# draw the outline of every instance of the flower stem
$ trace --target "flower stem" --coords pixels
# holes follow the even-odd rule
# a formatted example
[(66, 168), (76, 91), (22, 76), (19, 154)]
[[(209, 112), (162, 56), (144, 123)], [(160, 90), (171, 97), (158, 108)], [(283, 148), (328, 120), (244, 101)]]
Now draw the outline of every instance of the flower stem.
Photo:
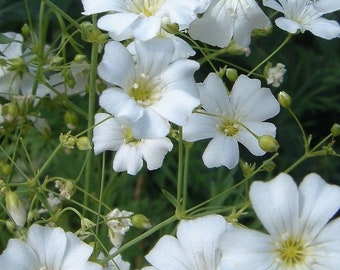
[(259, 68), (264, 64), (271, 58), (282, 48), (286, 45), (291, 38), (293, 36), (290, 34), (289, 33), (285, 40), (281, 43), (281, 45), (276, 48), (272, 53), (261, 62), (252, 70), (246, 75), (249, 77), (251, 75)]

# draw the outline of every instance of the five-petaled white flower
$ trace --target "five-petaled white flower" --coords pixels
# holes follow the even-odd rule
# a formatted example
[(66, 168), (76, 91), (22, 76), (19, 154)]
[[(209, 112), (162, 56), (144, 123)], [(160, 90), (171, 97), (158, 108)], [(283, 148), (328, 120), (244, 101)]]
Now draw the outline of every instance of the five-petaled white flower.
[(93, 250), (91, 246), (83, 242), (72, 233), (70, 232), (66, 232), (60, 228), (55, 228), (45, 227), (35, 224), (33, 224), (29, 229), (26, 243), (16, 239), (10, 239), (6, 248), (0, 258), (0, 269), (23, 270), (23, 269), (36, 270), (99, 270), (103, 269), (100, 265), (89, 261), (88, 260)]
[(240, 75), (235, 83), (229, 96), (227, 90), (222, 81), (216, 73), (210, 73), (202, 84), (198, 84), (202, 106), (204, 110), (195, 113), (190, 116), (187, 125), (183, 127), (183, 136), (184, 140), (192, 142), (204, 139), (213, 138), (209, 143), (203, 154), (203, 160), (205, 165), (210, 168), (223, 165), (230, 169), (234, 168), (237, 164), (239, 159), (239, 153), (238, 142), (244, 145), (252, 154), (258, 156), (266, 154), (260, 147), (256, 136), (268, 135), (275, 136), (276, 128), (273, 124), (264, 121), (278, 114), (280, 109), (279, 104), (268, 88), (262, 88), (259, 80), (255, 79), (251, 79), (244, 75)]
[(189, 270), (187, 269), (203, 270), (207, 269), (212, 270), (217, 270), (220, 262), (221, 254), (219, 247), (219, 240), (222, 234), (233, 229), (233, 226), (229, 223), (220, 215), (209, 215), (192, 220), (182, 220), (179, 224), (177, 230), (177, 238), (169, 235), (166, 235), (160, 238), (153, 249), (146, 256), (147, 261), (153, 266), (151, 267), (144, 267), (143, 270)]
[(221, 248), (222, 252), (221, 269), (233, 269), (237, 270), (244, 269), (261, 270), (265, 269), (272, 270), (303, 270), (338, 269), (340, 264), (340, 218), (329, 221), (340, 208), (340, 187), (328, 184), (318, 175), (314, 173), (307, 175), (298, 187), (289, 175), (282, 173), (267, 183), (257, 181), (252, 184), (250, 190), (250, 197), (254, 210), (269, 234), (242, 228), (237, 228), (229, 233), (224, 234), (221, 238)]
[(200, 12), (206, 8), (208, 0), (149, 0), (100, 0), (96, 1), (90, 0), (81, 0), (84, 7), (83, 14), (88, 15), (104, 12), (110, 12), (98, 19), (98, 24), (99, 28), (108, 31), (113, 39), (119, 41), (131, 38), (135, 38), (141, 40), (149, 40), (159, 35), (166, 24), (177, 24), (180, 30), (186, 29), (191, 21), (197, 17), (196, 12)]
[(113, 169), (118, 172), (125, 171), (129, 174), (135, 175), (139, 171), (140, 171), (143, 165), (143, 158), (146, 162), (148, 170), (154, 170), (159, 168), (163, 165), (163, 160), (166, 154), (171, 151), (173, 146), (169, 138), (145, 139), (136, 139), (132, 131), (129, 122), (120, 118), (114, 118), (110, 115), (105, 113), (99, 113), (95, 115), (95, 121), (97, 125), (94, 129), (94, 134), (93, 138), (95, 155), (105, 151), (117, 151), (113, 161)]
[(202, 16), (191, 23), (188, 30), (189, 33), (192, 38), (214, 46), (222, 47), (227, 47), (233, 37), (237, 44), (244, 48), (248, 48), (251, 40), (251, 32), (255, 29), (265, 29), (270, 23), (268, 18), (258, 5), (255, 0), (212, 0), (210, 5), (206, 11)]
[(315, 35), (325, 39), (331, 39), (339, 37), (340, 33), (340, 26), (336, 21), (323, 18), (322, 15), (336, 11), (340, 9), (340, 1), (336, 0), (263, 0), (264, 5), (283, 13), (284, 17), (277, 18), (275, 22), (278, 27), (290, 33), (296, 33), (299, 31), (304, 32), (307, 30), (311, 32)]
[(131, 129), (135, 138), (140, 139), (146, 139), (161, 138), (167, 135), (170, 129), (169, 121), (177, 125), (182, 126), (186, 124), (187, 118), (195, 107), (199, 105), (198, 95), (196, 85), (193, 74), (199, 67), (198, 63), (194, 61), (186, 59), (179, 59), (173, 62), (174, 47), (172, 42), (167, 39), (157, 39), (146, 41), (135, 41), (136, 56), (134, 58), (125, 47), (119, 42), (109, 42), (105, 47), (105, 51), (101, 62), (98, 67), (98, 74), (106, 81), (114, 85), (103, 92), (99, 99), (99, 104), (108, 112), (116, 117), (125, 117), (131, 124)]

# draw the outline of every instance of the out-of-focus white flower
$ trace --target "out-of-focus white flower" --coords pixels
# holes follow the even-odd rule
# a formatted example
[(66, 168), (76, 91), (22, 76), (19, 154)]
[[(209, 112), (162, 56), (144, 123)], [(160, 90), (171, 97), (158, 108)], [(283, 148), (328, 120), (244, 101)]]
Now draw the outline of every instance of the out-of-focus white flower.
[[(106, 264), (103, 268), (103, 270), (129, 270), (130, 268), (130, 263), (123, 260), (121, 255), (119, 254), (116, 256)], [(117, 248), (112, 248), (109, 253), (112, 254), (117, 251)], [(103, 258), (102, 254), (99, 258)]]
[(329, 20), (322, 17), (323, 15), (340, 10), (340, 1), (336, 0), (263, 0), (264, 5), (283, 13), (284, 17), (277, 18), (275, 22), (278, 27), (290, 33), (296, 33), (300, 30), (303, 34), (307, 30), (311, 32), (315, 35), (325, 39), (329, 39), (338, 38), (340, 35), (340, 27), (338, 22), (334, 20)]
[(255, 0), (212, 0), (209, 7), (202, 16), (191, 23), (188, 30), (190, 36), (194, 39), (199, 40), (208, 44), (224, 48), (228, 46), (232, 38), (243, 48), (248, 48), (251, 40), (251, 32), (255, 29), (265, 29), (270, 22), (268, 18), (258, 5)]
[(280, 63), (277, 63), (277, 65), (273, 67), (271, 65), (267, 67), (264, 73), (265, 73), (265, 75), (267, 82), (268, 85), (272, 85), (275, 87), (279, 87), (280, 85), (283, 81), (284, 75), (286, 72), (285, 65)]
[(0, 269), (12, 269), (49, 270), (100, 270), (103, 268), (100, 265), (89, 261), (88, 260), (93, 250), (93, 248), (80, 240), (71, 232), (65, 232), (60, 228), (50, 228), (34, 224), (29, 229), (26, 243), (16, 239), (10, 239), (6, 248), (0, 257)]
[(131, 38), (135, 38), (139, 40), (149, 40), (159, 35), (162, 30), (167, 29), (163, 27), (164, 22), (172, 24), (177, 24), (180, 30), (186, 29), (191, 21), (197, 17), (196, 12), (202, 12), (206, 7), (209, 2), (208, 0), (188, 0), (184, 1), (180, 0), (150, 0), (146, 1), (142, 0), (102, 0), (98, 1), (86, 0), (81, 0), (84, 7), (83, 14), (88, 15), (104, 12), (110, 12), (98, 19), (98, 24), (99, 28), (108, 31), (113, 39), (119, 41)]
[(204, 139), (212, 138), (203, 154), (203, 158), (204, 164), (208, 167), (217, 167), (223, 165), (230, 169), (234, 168), (237, 164), (239, 160), (239, 153), (238, 142), (244, 145), (252, 154), (257, 156), (264, 155), (265, 151), (260, 148), (258, 140), (254, 135), (261, 136), (266, 135), (275, 136), (276, 128), (273, 124), (264, 121), (278, 114), (280, 108), (279, 104), (268, 88), (262, 88), (259, 80), (255, 79), (251, 79), (244, 75), (240, 75), (235, 82), (230, 95), (227, 94), (227, 90), (222, 81), (216, 73), (210, 73), (203, 83), (198, 85), (203, 109), (200, 113), (195, 113), (190, 116), (187, 125), (183, 127), (183, 138), (187, 141), (192, 142)]
[(109, 117), (111, 115), (104, 113), (99, 113), (95, 115), (95, 121), (97, 125), (95, 126), (93, 139), (95, 155), (105, 151), (117, 151), (113, 163), (113, 169), (118, 172), (125, 171), (129, 174), (135, 175), (143, 166), (143, 160), (145, 160), (149, 170), (154, 170), (159, 168), (162, 166), (165, 155), (170, 151), (171, 151), (173, 146), (171, 142), (168, 138), (146, 139), (136, 139), (133, 134), (130, 124), (122, 119)]
[(143, 270), (150, 270), (154, 269), (163, 270), (168, 270), (172, 269), (181, 270), (186, 270), (190, 269), (201, 270), (207, 269), (212, 270), (217, 270), (220, 262), (221, 254), (219, 247), (219, 240), (222, 234), (228, 231), (232, 230), (233, 226), (227, 222), (221, 215), (209, 215), (192, 220), (182, 220), (179, 224), (177, 230), (177, 238), (167, 235), (161, 237), (152, 250), (145, 257), (152, 267), (144, 267)]
[(123, 241), (125, 234), (129, 230), (132, 225), (131, 221), (131, 217), (135, 213), (124, 210), (121, 211), (117, 208), (113, 209), (110, 213), (106, 215), (106, 223), (108, 227), (109, 235), (111, 242), (115, 247), (119, 247)]
[(107, 89), (102, 93), (99, 99), (100, 106), (115, 117), (124, 117), (130, 122), (132, 132), (135, 138), (140, 139), (148, 139), (161, 138), (165, 136), (169, 133), (170, 127), (169, 121), (181, 126), (186, 125), (187, 118), (195, 107), (199, 105), (199, 101), (197, 97), (197, 90), (193, 74), (199, 67), (198, 63), (194, 61), (186, 59), (179, 59), (173, 62), (174, 48), (173, 43), (166, 39), (153, 39), (145, 42), (139, 41), (135, 42), (136, 55), (134, 58), (125, 47), (120, 42), (110, 42), (106, 44), (103, 58), (98, 67), (98, 74), (106, 81), (114, 86)]
[[(12, 32), (2, 33), (6, 37), (13, 40), (12, 42), (5, 44), (0, 44), (0, 83), (1, 87), (0, 96), (8, 100), (14, 95), (22, 94), (25, 95), (32, 95), (32, 91), (34, 84), (36, 68), (30, 65), (29, 63), (32, 57), (30, 50), (23, 51), (23, 35)], [(38, 84), (35, 95), (38, 98), (34, 101), (34, 105), (38, 103), (39, 99), (47, 94), (49, 90), (44, 84)]]
[(249, 269), (250, 265), (252, 270), (275, 269), (288, 269), (292, 270), (305, 269), (319, 270), (324, 269), (338, 269), (340, 262), (340, 218), (329, 221), (340, 208), (340, 190), (338, 186), (328, 184), (318, 175), (314, 173), (307, 175), (298, 187), (294, 181), (289, 175), (282, 173), (267, 183), (256, 181), (251, 185), (249, 194), (254, 210), (269, 234), (253, 230), (241, 228), (236, 228), (232, 231), (224, 234), (221, 238), (221, 244), (222, 256), (220, 269)]

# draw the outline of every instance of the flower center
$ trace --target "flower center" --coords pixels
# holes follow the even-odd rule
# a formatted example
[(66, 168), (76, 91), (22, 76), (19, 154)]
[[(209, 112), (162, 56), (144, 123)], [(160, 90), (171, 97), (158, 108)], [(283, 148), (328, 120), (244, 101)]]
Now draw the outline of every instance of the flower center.
[(306, 252), (305, 243), (300, 239), (296, 239), (293, 237), (289, 237), (289, 238), (285, 240), (280, 243), (278, 243), (278, 247), (276, 251), (278, 252), (279, 258), (280, 260), (287, 269), (294, 268), (295, 266), (300, 264), (304, 262), (306, 258)]
[(143, 14), (148, 17), (155, 15), (159, 9), (159, 8), (164, 2), (164, 0), (126, 0), (127, 4), (128, 2), (127, 9), (130, 11), (137, 14)]
[(228, 120), (226, 120), (219, 126), (219, 130), (224, 134), (227, 136), (233, 136), (237, 134), (239, 130), (239, 125), (236, 123), (232, 121)]
[(309, 25), (316, 14), (316, 12), (311, 4), (311, 1), (307, 0), (293, 0), (292, 2), (288, 2), (287, 12), (286, 16), (292, 20), (302, 25)]
[(141, 140), (135, 138), (133, 134), (131, 129), (127, 127), (125, 127), (124, 130), (124, 143), (127, 144), (138, 144)]
[(133, 84), (131, 88), (128, 92), (129, 96), (133, 98), (137, 103), (138, 104), (143, 107), (146, 107), (150, 106), (155, 103), (160, 99), (161, 95), (161, 87), (157, 85), (160, 80), (157, 77), (152, 80), (148, 79), (150, 78), (146, 74), (142, 73), (138, 79)]

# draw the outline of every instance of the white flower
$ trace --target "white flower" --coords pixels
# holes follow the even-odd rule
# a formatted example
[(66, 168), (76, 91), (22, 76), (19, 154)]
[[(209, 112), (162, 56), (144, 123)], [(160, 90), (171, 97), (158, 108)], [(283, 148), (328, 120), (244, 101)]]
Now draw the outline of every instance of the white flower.
[(340, 10), (340, 1), (336, 0), (263, 0), (264, 5), (283, 13), (284, 17), (277, 18), (275, 22), (278, 27), (290, 33), (296, 33), (300, 30), (303, 34), (307, 30), (311, 32), (315, 35), (325, 39), (331, 39), (339, 37), (340, 33), (340, 26), (336, 21), (323, 18), (322, 15)]
[(204, 152), (203, 157), (204, 164), (208, 167), (217, 167), (223, 165), (230, 169), (234, 168), (237, 164), (239, 159), (239, 153), (238, 142), (244, 145), (252, 154), (258, 156), (266, 154), (260, 147), (257, 139), (249, 130), (259, 136), (266, 135), (275, 136), (276, 129), (273, 124), (264, 121), (278, 114), (280, 107), (277, 101), (268, 88), (262, 88), (259, 80), (255, 79), (251, 79), (244, 75), (240, 75), (235, 82), (230, 95), (227, 94), (227, 90), (222, 81), (215, 73), (210, 73), (203, 83), (199, 84), (200, 100), (205, 111), (201, 111), (201, 113), (195, 113), (190, 116), (187, 125), (183, 127), (183, 136), (184, 140), (192, 142), (204, 139), (212, 138)]
[(325, 269), (334, 270), (339, 269), (340, 261), (340, 218), (329, 221), (340, 208), (340, 190), (338, 186), (328, 184), (318, 175), (313, 173), (306, 176), (298, 188), (294, 181), (289, 175), (282, 173), (269, 182), (254, 182), (250, 189), (250, 197), (254, 210), (269, 234), (247, 229), (238, 228), (231, 232), (224, 234), (221, 238), (221, 248), (222, 252), (221, 269), (248, 270), (250, 265), (252, 270), (287, 270), (318, 270)]
[(113, 87), (109, 88), (102, 93), (99, 100), (100, 105), (109, 113), (117, 117), (125, 117), (131, 124), (131, 128), (133, 133), (136, 138), (160, 138), (167, 135), (170, 128), (169, 121), (181, 126), (185, 124), (188, 116), (195, 107), (199, 105), (199, 100), (195, 97), (197, 94), (197, 89), (194, 81), (193, 74), (199, 67), (198, 63), (194, 61), (185, 59), (179, 59), (172, 62), (174, 51), (173, 43), (167, 39), (153, 39), (147, 42), (135, 41), (136, 55), (134, 58), (125, 47), (120, 42), (109, 42), (105, 47), (105, 52), (102, 60), (98, 67), (98, 73), (104, 80), (114, 85)]
[(113, 163), (113, 169), (118, 172), (125, 171), (129, 174), (135, 175), (143, 166), (143, 158), (146, 162), (148, 170), (154, 170), (159, 168), (162, 166), (163, 160), (167, 152), (171, 151), (173, 146), (171, 142), (168, 138), (148, 139), (137, 139), (135, 138), (128, 122), (118, 118), (110, 118), (110, 115), (105, 113), (99, 113), (95, 115), (95, 121), (97, 125), (94, 129), (93, 144), (94, 142), (94, 149), (95, 155), (105, 151), (117, 151)]
[(266, 80), (268, 85), (272, 84), (274, 87), (278, 87), (283, 81), (284, 74), (286, 73), (285, 65), (280, 63), (277, 63), (277, 65), (273, 67), (270, 66), (265, 72)]
[(98, 1), (88, 0), (82, 0), (82, 1), (85, 10), (82, 14), (89, 15), (107, 11), (111, 13), (102, 16), (98, 21), (99, 28), (108, 31), (113, 39), (119, 41), (134, 37), (135, 38), (141, 40), (148, 40), (158, 36), (162, 29), (163, 29), (162, 24), (169, 21), (172, 24), (178, 24), (180, 30), (186, 29), (191, 21), (197, 17), (196, 13), (202, 10), (207, 4), (208, 0), (184, 0), (186, 1), (178, 0), (114, 0), (102, 0)]
[(232, 38), (242, 47), (247, 48), (250, 43), (252, 30), (257, 29), (264, 29), (270, 22), (268, 18), (260, 8), (255, 0), (212, 0), (210, 5), (204, 14), (199, 18), (191, 23), (188, 30), (190, 36), (194, 39), (199, 40), (208, 44), (224, 48), (228, 46)]
[(167, 270), (186, 270), (190, 269), (201, 270), (213, 270), (217, 269), (220, 262), (221, 254), (219, 247), (219, 239), (223, 233), (232, 229), (233, 228), (231, 224), (227, 223), (223, 217), (219, 215), (209, 215), (192, 220), (182, 220), (179, 224), (177, 230), (177, 238), (169, 235), (166, 235), (160, 238), (153, 249), (145, 256), (147, 260), (153, 267), (146, 267), (142, 270), (150, 269)]
[(121, 211), (117, 208), (113, 209), (110, 213), (106, 215), (106, 223), (108, 227), (109, 232), (109, 236), (112, 244), (116, 247), (120, 246), (124, 238), (126, 232), (129, 231), (131, 225), (132, 227), (131, 217), (134, 213), (125, 210)]
[[(116, 256), (106, 264), (103, 268), (103, 270), (129, 270), (130, 268), (130, 263), (123, 260), (121, 255), (119, 254)], [(112, 248), (109, 253), (112, 254), (117, 251), (117, 248)], [(102, 258), (104, 258), (104, 256), (99, 256)]]
[(23, 242), (17, 239), (10, 239), (6, 248), (0, 258), (0, 269), (23, 270), (75, 270), (99, 270), (103, 268), (98, 264), (87, 261), (93, 250), (93, 248), (83, 242), (70, 232), (65, 232), (60, 228), (50, 228), (34, 224), (29, 229), (26, 243)]

